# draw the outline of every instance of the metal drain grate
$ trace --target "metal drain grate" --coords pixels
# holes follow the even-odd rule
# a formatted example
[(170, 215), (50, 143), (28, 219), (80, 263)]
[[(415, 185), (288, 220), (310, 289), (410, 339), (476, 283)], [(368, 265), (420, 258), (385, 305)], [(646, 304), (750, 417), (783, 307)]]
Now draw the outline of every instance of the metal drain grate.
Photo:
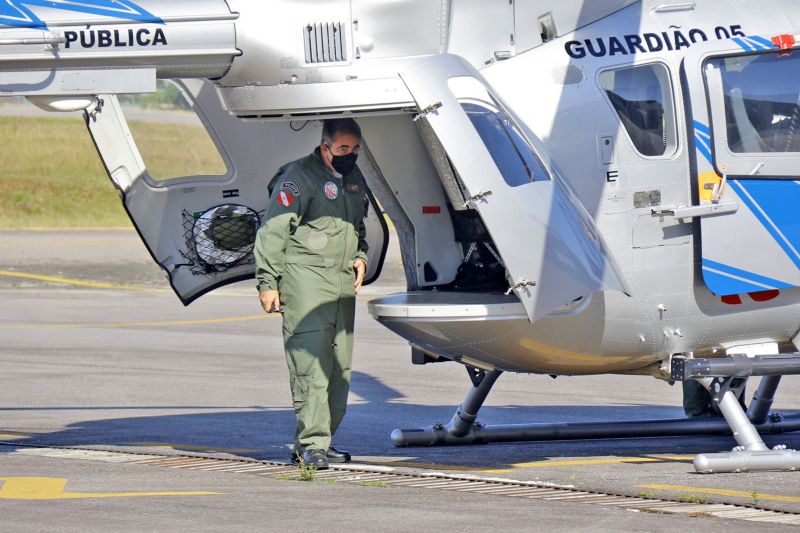
[[(453, 475), (437, 472), (398, 472), (392, 467), (350, 464), (346, 465), (331, 465), (331, 469), (315, 472), (315, 478), (346, 483), (383, 482), (390, 486), (445, 490), (497, 496), (622, 507), (641, 511), (732, 519), (793, 525), (800, 525), (800, 514), (744, 505), (709, 503), (688, 503), (675, 500), (637, 497), (555, 485), (498, 478), (484, 478), (476, 476)], [(62, 448), (31, 447), (15, 451), (19, 454), (133, 464), (200, 471), (209, 471), (268, 476), (291, 475), (298, 473), (297, 467), (291, 464), (243, 459), (229, 459), (182, 455), (172, 456), (149, 455), (142, 453)], [(19, 444), (7, 443), (18, 448), (23, 448)]]

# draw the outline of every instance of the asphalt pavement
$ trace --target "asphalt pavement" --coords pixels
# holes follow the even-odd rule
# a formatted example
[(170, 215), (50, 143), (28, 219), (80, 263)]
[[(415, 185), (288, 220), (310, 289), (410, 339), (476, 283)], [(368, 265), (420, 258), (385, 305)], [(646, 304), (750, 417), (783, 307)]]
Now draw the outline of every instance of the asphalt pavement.
[[(301, 482), (274, 476), (250, 476), (233, 472), (179, 470), (102, 460), (102, 450), (172, 457), (185, 455), (285, 464), (290, 449), (293, 417), (278, 320), (262, 314), (251, 281), (226, 287), (184, 308), (132, 230), (47, 231), (0, 231), (0, 442), (0, 509), (6, 529), (17, 531), (177, 530), (310, 529), (323, 523), (333, 531), (446, 529), (658, 531), (683, 527), (724, 531), (751, 529), (755, 523), (713, 517), (707, 513), (681, 514), (636, 512), (625, 506), (601, 506), (402, 486), (364, 486), (343, 482)], [(447, 421), (471, 385), (463, 367), (455, 363), (413, 366), (407, 344), (371, 319), (365, 309), (369, 299), (404, 290), (398, 251), (393, 247), (382, 279), (359, 296), (353, 384), (348, 414), (334, 444), (353, 453), (355, 462), (367, 469), (498, 479), (633, 496), (666, 498), (700, 504), (724, 502), (800, 513), (800, 473), (758, 473), (703, 476), (693, 473), (693, 454), (728, 450), (736, 444), (730, 436), (499, 444), (440, 448), (393, 448), (388, 435), (396, 427), (420, 427)], [(552, 379), (546, 376), (502, 375), (479, 418), (486, 423), (570, 422), (681, 417), (681, 389), (647, 377), (601, 376)], [(785, 377), (774, 407), (786, 411), (800, 409), (800, 380)], [(766, 442), (800, 448), (800, 433), (765, 437)], [(94, 450), (84, 457), (31, 452), (65, 447)]]

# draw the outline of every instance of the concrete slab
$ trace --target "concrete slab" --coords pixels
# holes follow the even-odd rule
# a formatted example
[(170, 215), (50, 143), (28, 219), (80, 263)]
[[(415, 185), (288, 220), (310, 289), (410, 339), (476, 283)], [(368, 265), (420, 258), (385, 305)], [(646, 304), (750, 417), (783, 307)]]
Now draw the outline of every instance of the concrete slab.
[[(301, 531), (319, 528), (323, 522), (326, 532), (366, 531), (384, 528), (399, 532), (427, 530), (453, 531), (520, 530), (667, 531), (677, 527), (692, 527), (698, 523), (696, 518), (642, 513), (623, 508), (591, 506), (582, 513), (574, 513), (575, 504), (403, 487), (361, 486), (349, 483), (305, 482), (278, 479), (274, 476), (235, 474), (223, 472), (168, 469), (135, 465), (6, 454), (0, 454), (0, 499), (4, 528), (10, 531), (27, 532), (55, 528), (63, 532), (120, 531), (240, 531), (257, 529), (265, 531)], [(714, 519), (714, 527), (720, 531), (747, 531), (753, 525), (739, 521)], [(63, 483), (62, 499), (42, 499), (55, 493), (46, 489), (53, 481)], [(16, 491), (10, 486), (22, 484), (27, 488), (27, 494)], [(778, 525), (773, 531), (789, 531), (790, 527)], [(207, 492), (213, 494), (180, 494), (188, 492)], [(95, 497), (79, 497), (86, 492)]]
[[(184, 308), (171, 293), (133, 232), (0, 232), (0, 270), (9, 274), (0, 276), (0, 387), (0, 440), (7, 442), (169, 452), (178, 450), (286, 461), (293, 427), (287, 372), (283, 358), (279, 321), (262, 315), (251, 283), (234, 285)], [(689, 458), (699, 452), (723, 451), (735, 445), (731, 437), (678, 438), (500, 444), (490, 446), (394, 449), (387, 437), (395, 427), (418, 427), (448, 420), (469, 386), (465, 370), (459, 364), (412, 366), (407, 345), (372, 320), (365, 311), (368, 299), (403, 289), (398, 269), (380, 282), (365, 289), (359, 301), (353, 384), (349, 411), (335, 443), (366, 463), (416, 467), (432, 470), (557, 483), (598, 490), (752, 504), (800, 513), (799, 473), (772, 473), (702, 476), (693, 473)], [(649, 378), (618, 375), (551, 379), (545, 376), (503, 375), (479, 417), (486, 423), (567, 422), (682, 417), (680, 389)], [(800, 380), (786, 377), (775, 404), (779, 410), (800, 409)], [(766, 437), (768, 443), (800, 448), (800, 433)], [(68, 280), (145, 288), (136, 290), (69, 285)], [(584, 510), (579, 510), (563, 524), (571, 529), (581, 528)], [(55, 282), (40, 277), (61, 276), (67, 282)]]

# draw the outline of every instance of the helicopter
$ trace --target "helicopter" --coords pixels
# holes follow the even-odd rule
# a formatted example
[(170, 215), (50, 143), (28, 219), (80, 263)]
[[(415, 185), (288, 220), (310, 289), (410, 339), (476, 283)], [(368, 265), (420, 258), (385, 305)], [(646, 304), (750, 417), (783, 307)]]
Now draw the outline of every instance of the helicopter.
[[(437, 0), (171, 0), (7, 0), (0, 5), (0, 96), (22, 96), (48, 112), (82, 111), (98, 153), (138, 233), (184, 305), (226, 284), (253, 278), (253, 241), (266, 205), (268, 182), (282, 164), (302, 156), (319, 141), (321, 118), (353, 117), (364, 132), (359, 166), (370, 188), (370, 208), (365, 223), (370, 247), (366, 283), (379, 277), (388, 244), (388, 216), (399, 241), (408, 290), (368, 302), (371, 316), (410, 343), (413, 363), (454, 361), (466, 366), (473, 387), (449, 423), (393, 432), (397, 446), (477, 443), (526, 440), (733, 433), (739, 447), (728, 453), (697, 455), (694, 467), (700, 472), (797, 469), (800, 455), (792, 450), (767, 448), (759, 434), (800, 430), (800, 417), (769, 412), (782, 375), (800, 374), (800, 231), (792, 213), (800, 197), (800, 7), (788, 0), (603, 0)], [(485, 426), (477, 421), (478, 411), (502, 372), (560, 375), (632, 374), (699, 384), (713, 397), (724, 419)], [(221, 167), (164, 178), (151, 170), (128, 123), (120, 95), (155, 93), (165, 82), (177, 87), (218, 153)], [(746, 412), (738, 400), (750, 376), (764, 376)]]

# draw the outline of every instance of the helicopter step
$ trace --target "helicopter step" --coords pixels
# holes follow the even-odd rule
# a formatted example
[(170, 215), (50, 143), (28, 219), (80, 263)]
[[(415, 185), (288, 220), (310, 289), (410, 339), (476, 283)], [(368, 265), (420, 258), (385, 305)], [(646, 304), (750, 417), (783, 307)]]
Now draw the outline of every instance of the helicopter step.
[(768, 449), (760, 435), (800, 431), (800, 415), (784, 415), (769, 412), (781, 379), (781, 375), (770, 375), (763, 378), (745, 414), (738, 400), (737, 387), (744, 385), (742, 377), (708, 377), (694, 378), (710, 391), (723, 415), (724, 419), (675, 419), (586, 423), (554, 423), (495, 425), (484, 425), (477, 421), (477, 414), (502, 371), (487, 372), (467, 367), (473, 387), (449, 422), (424, 428), (394, 430), (390, 438), (397, 447), (478, 444), (501, 442), (661, 437), (733, 434), (739, 446), (729, 453), (698, 455), (694, 461), (695, 470), (701, 473), (735, 472), (763, 470), (794, 470), (800, 468), (800, 453), (779, 446), (772, 450)]

